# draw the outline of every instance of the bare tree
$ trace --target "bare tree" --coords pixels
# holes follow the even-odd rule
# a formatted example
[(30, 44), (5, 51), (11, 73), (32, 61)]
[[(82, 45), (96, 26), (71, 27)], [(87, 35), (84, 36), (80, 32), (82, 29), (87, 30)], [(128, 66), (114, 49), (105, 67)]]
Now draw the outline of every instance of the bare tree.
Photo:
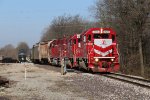
[(14, 46), (10, 44), (7, 45), (0, 49), (0, 55), (4, 56), (5, 57), (10, 57), (14, 59), (18, 58), (17, 57), (16, 54), (16, 50)]
[(25, 42), (20, 42), (16, 48), (17, 52), (19, 52), (19, 50), (24, 50), (26, 53), (28, 55), (30, 51), (29, 52), (29, 47), (27, 43)]
[(76, 33), (80, 33), (84, 30), (89, 26), (89, 23), (81, 18), (79, 15), (72, 16), (66, 15), (62, 15), (64, 16), (59, 16), (54, 19), (53, 20), (51, 24), (43, 35), (41, 39), (41, 41), (44, 41), (52, 39), (61, 38), (65, 35), (69, 35), (69, 36)]

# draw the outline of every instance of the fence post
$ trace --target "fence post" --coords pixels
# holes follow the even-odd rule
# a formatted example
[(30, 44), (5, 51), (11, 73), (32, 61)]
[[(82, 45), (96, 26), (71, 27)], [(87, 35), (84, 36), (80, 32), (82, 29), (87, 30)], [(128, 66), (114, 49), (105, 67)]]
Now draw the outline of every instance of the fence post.
[(65, 75), (66, 73), (66, 62), (65, 58), (62, 58), (61, 61), (61, 75)]

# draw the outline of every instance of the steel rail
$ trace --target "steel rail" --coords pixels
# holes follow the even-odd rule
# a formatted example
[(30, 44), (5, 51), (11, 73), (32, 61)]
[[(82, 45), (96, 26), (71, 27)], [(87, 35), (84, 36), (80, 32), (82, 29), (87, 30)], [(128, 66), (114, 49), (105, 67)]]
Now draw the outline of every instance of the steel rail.
[[(111, 76), (111, 74), (102, 74), (102, 76), (114, 79), (128, 83), (133, 84), (137, 86), (139, 86), (150, 89), (150, 85), (143, 84), (138, 82), (134, 82), (137, 81), (134, 77), (134, 79), (136, 81), (132, 81), (127, 79), (119, 78), (114, 76)], [(128, 78), (131, 79), (131, 78), (132, 77)], [(124, 77), (126, 78), (126, 76)], [(142, 80), (141, 82), (143, 82)], [(122, 75), (122, 77), (123, 77), (123, 76)], [(133, 79), (132, 78), (132, 80), (133, 80)], [(138, 81), (139, 81), (139, 80), (138, 79)], [(145, 81), (144, 80), (144, 82), (145, 82)]]
[[(150, 85), (143, 84), (138, 82), (134, 82), (137, 81), (149, 83), (150, 81), (150, 80), (145, 79), (131, 76), (123, 74), (117, 73), (109, 73), (107, 74), (91, 74), (94, 75), (99, 75), (110, 78), (118, 80), (124, 82), (129, 83), (134, 85), (139, 86), (150, 89)], [(85, 71), (81, 70), (83, 71), (80, 70), (72, 69), (67, 71), (69, 72), (73, 72), (79, 74), (79, 73), (83, 73)], [(123, 78), (115, 77), (117, 76), (121, 76)], [(129, 78), (127, 79), (122, 79), (124, 78)]]
[(119, 73), (113, 73), (111, 72), (110, 74), (118, 76), (126, 77), (127, 78), (134, 79), (140, 81), (146, 82), (150, 82), (150, 80), (142, 78), (141, 76), (141, 78), (133, 76), (123, 74)]

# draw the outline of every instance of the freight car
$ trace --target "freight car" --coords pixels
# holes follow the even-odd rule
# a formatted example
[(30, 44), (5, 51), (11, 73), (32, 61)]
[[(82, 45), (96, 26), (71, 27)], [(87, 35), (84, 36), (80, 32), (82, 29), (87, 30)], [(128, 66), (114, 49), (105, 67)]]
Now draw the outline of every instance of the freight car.
[(37, 44), (33, 45), (33, 47), (31, 51), (31, 60), (35, 63), (39, 63), (44, 64), (48, 63), (48, 41), (42, 41), (44, 42), (35, 43)]
[(48, 42), (40, 42), (39, 45), (39, 60), (42, 64), (47, 63), (48, 63)]
[(110, 28), (91, 28), (87, 30), (80, 34), (74, 34), (73, 36), (67, 37), (60, 39), (51, 40), (41, 44), (44, 44), (48, 46), (43, 47), (40, 48), (41, 43), (34, 45), (32, 49), (33, 61), (37, 60), (41, 62), (40, 57), (42, 56), (39, 56), (45, 52), (40, 52), (41, 48), (43, 48), (46, 52), (47, 50), (47, 56), (45, 56), (49, 63), (55, 65), (60, 65), (60, 62), (62, 58), (68, 58), (67, 62), (66, 60), (67, 66), (68, 66), (72, 68), (76, 67), (77, 68), (83, 68), (89, 71), (94, 72), (115, 72), (119, 70), (119, 55), (117, 47), (116, 34), (114, 30)]
[(40, 59), (39, 58), (39, 43), (35, 43), (37, 44), (33, 45), (31, 52), (31, 59), (33, 63), (39, 63)]

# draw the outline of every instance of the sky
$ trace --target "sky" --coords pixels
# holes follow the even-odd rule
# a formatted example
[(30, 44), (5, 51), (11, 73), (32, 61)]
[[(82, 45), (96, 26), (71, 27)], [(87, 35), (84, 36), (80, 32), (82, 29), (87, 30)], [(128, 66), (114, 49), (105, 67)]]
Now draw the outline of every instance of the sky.
[(32, 45), (39, 41), (46, 28), (50, 25), (51, 22), (55, 17), (60, 16), (65, 14), (70, 15), (74, 15), (78, 14), (82, 16), (85, 19), (91, 20), (92, 18), (91, 13), (89, 10), (89, 8), (93, 5), (95, 0), (0, 0), (0, 48), (8, 44), (12, 44), (13, 45), (16, 47), (17, 46), (19, 42), (24, 42), (28, 43), (29, 46), (32, 47)]

